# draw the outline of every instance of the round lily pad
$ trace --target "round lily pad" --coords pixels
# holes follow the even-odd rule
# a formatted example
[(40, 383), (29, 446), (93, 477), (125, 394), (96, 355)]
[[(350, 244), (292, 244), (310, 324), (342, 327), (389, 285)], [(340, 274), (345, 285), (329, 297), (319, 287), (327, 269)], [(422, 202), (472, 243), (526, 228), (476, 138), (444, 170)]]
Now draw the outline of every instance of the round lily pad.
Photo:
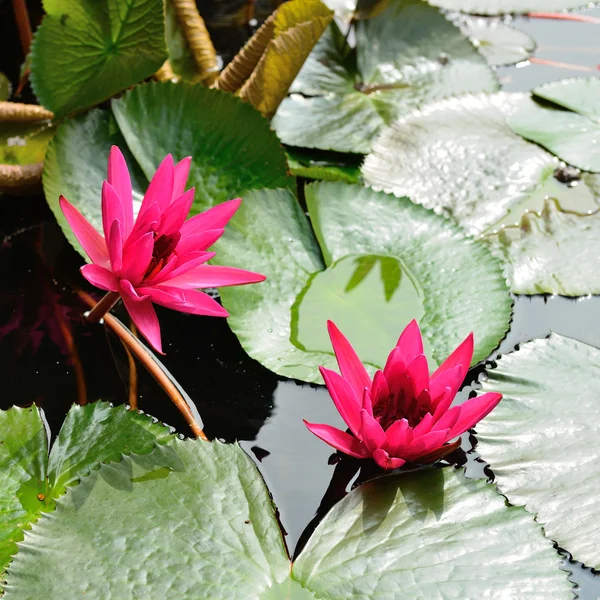
[(546, 535), (572, 554), (574, 558), (594, 568), (600, 567), (600, 524), (598, 520), (598, 497), (600, 493), (600, 448), (596, 423), (600, 414), (598, 399), (600, 392), (600, 350), (591, 346), (553, 333), (549, 338), (523, 344), (519, 350), (499, 359), (497, 368), (490, 370), (483, 382), (483, 390), (503, 393), (503, 399), (495, 410), (477, 425), (478, 452), (490, 463), (500, 490), (512, 504), (525, 507), (544, 528)]
[(259, 190), (248, 193), (230, 228), (219, 242), (216, 260), (233, 265), (248, 264), (268, 276), (260, 286), (221, 289), (221, 297), (230, 314), (229, 323), (247, 352), (276, 373), (307, 381), (320, 381), (319, 364), (334, 368), (335, 362), (326, 332), (327, 318), (337, 322), (366, 363), (380, 368), (405, 325), (415, 317), (420, 323), (433, 365), (444, 359), (472, 330), (475, 335), (475, 363), (487, 357), (503, 337), (510, 321), (511, 301), (500, 264), (481, 242), (469, 238), (452, 222), (407, 200), (356, 185), (322, 182), (305, 187), (310, 223), (292, 193), (286, 190)]
[[(511, 240), (520, 227), (523, 215), (543, 211), (548, 198), (557, 200), (562, 210), (575, 215), (587, 215), (600, 207), (600, 178), (596, 175), (565, 168), (556, 157), (514, 133), (507, 124), (507, 117), (533, 101), (526, 95), (501, 93), (493, 95), (469, 95), (433, 104), (400, 120), (383, 132), (375, 142), (373, 152), (366, 157), (362, 170), (365, 181), (376, 189), (382, 189), (398, 196), (406, 195), (416, 202), (447, 214), (473, 234), (483, 234), (485, 242), (496, 252), (499, 231), (504, 227), (511, 227)], [(559, 293), (578, 296), (581, 289), (598, 292), (597, 286), (589, 287), (593, 279), (583, 276), (583, 269), (595, 270), (595, 249), (591, 246), (583, 253), (550, 251), (553, 244), (564, 246), (565, 238), (561, 228), (545, 227), (546, 251), (533, 240), (541, 237), (524, 234), (516, 252), (500, 249), (499, 254), (507, 264), (507, 270), (515, 293)], [(590, 232), (591, 220), (577, 222)], [(529, 247), (523, 243), (528, 237)], [(506, 246), (509, 238), (503, 237)]]
[(309, 56), (291, 88), (292, 95), (281, 104), (273, 120), (273, 126), (284, 143), (295, 146), (358, 153), (368, 153), (372, 141), (381, 128), (420, 105), (447, 97), (471, 92), (496, 91), (497, 83), (494, 74), (468, 39), (436, 9), (423, 0), (395, 0), (380, 4), (368, 17), (356, 23), (356, 47), (352, 49), (335, 23), (329, 26)]

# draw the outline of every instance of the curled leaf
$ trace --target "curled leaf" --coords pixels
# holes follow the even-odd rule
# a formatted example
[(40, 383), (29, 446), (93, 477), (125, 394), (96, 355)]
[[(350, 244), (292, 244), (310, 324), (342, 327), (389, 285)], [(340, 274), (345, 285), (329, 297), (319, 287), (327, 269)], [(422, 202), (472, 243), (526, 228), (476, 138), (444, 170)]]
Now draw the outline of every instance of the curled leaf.
[(0, 122), (10, 121), (13, 122), (22, 122), (26, 121), (31, 122), (53, 119), (54, 115), (52, 112), (40, 106), (36, 105), (2, 101), (0, 104)]
[(243, 100), (251, 104), (267, 117), (272, 116), (287, 93), (289, 88), (312, 49), (333, 18), (333, 12), (318, 0), (291, 0), (278, 8), (249, 41), (224, 72), (215, 86), (224, 90), (237, 93)]
[[(167, 17), (171, 8), (175, 12), (177, 22), (194, 64), (197, 75), (194, 79), (210, 85), (218, 77), (219, 65), (216, 52), (205, 23), (198, 10), (195, 0), (166, 0)], [(168, 44), (171, 53), (174, 44)]]

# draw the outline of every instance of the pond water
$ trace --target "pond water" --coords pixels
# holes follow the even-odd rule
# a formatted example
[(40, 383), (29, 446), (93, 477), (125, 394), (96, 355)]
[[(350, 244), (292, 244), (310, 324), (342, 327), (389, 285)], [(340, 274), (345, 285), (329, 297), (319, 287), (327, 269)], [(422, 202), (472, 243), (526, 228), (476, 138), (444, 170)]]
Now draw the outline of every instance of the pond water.
[[(0, 408), (36, 402), (43, 410), (55, 436), (70, 405), (78, 400), (85, 385), (86, 397), (118, 403), (129, 401), (129, 360), (119, 341), (99, 325), (86, 325), (79, 316), (85, 309), (74, 292), (74, 286), (93, 292), (79, 274), (80, 256), (69, 246), (41, 197), (3, 198), (0, 207), (0, 344), (4, 386)], [(232, 441), (237, 440), (259, 466), (278, 507), (290, 554), (294, 552), (306, 526), (311, 522), (330, 483), (336, 465), (330, 464), (331, 449), (307, 431), (301, 419), (341, 426), (341, 420), (324, 388), (279, 378), (246, 355), (224, 320), (194, 317), (159, 309), (166, 355), (163, 362), (195, 402), (209, 437)], [(575, 299), (537, 296), (516, 298), (510, 332), (499, 347), (500, 354), (510, 352), (517, 344), (556, 332), (600, 347), (600, 296)], [(593, 67), (600, 63), (600, 45), (597, 26), (582, 24), (517, 18), (513, 24), (532, 35), (538, 42), (537, 57)], [(140, 366), (138, 370), (139, 407), (188, 435), (187, 427), (169, 400)], [(498, 69), (506, 90), (528, 90), (543, 82), (586, 73), (538, 64)], [(600, 598), (600, 578), (570, 562), (565, 568), (574, 571), (572, 579), (580, 585), (579, 598), (590, 600)], [(322, 351), (324, 340), (312, 338), (303, 344), (316, 343)], [(116, 314), (129, 324), (120, 308)], [(588, 13), (600, 17), (600, 8)]]

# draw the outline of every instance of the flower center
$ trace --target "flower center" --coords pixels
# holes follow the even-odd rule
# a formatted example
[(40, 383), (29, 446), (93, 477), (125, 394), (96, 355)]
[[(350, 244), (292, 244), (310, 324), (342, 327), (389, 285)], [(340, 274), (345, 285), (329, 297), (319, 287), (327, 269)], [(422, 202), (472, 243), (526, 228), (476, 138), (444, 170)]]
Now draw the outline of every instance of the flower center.
[(427, 412), (428, 405), (419, 398), (415, 397), (411, 394), (407, 394), (405, 390), (400, 390), (399, 394), (390, 394), (389, 396), (376, 399), (373, 404), (373, 415), (379, 422), (384, 431), (396, 421), (403, 418), (407, 419), (410, 427), (414, 427), (420, 422)]
[(152, 257), (143, 279), (148, 279), (158, 274), (172, 255), (181, 237), (181, 233), (179, 231), (172, 234), (159, 236), (155, 239)]

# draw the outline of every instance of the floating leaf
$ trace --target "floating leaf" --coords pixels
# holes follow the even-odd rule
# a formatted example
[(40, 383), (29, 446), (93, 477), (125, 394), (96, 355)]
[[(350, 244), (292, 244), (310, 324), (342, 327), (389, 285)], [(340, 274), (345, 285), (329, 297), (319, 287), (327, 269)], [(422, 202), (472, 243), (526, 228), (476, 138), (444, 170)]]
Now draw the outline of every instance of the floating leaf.
[(356, 155), (300, 149), (301, 148), (287, 148), (286, 153), (289, 168), (293, 176), (328, 181), (343, 181), (347, 183), (358, 183), (361, 177), (360, 170), (360, 160), (357, 160)]
[(268, 123), (254, 108), (227, 93), (198, 86), (176, 85), (168, 83), (150, 83), (135, 88), (118, 100), (113, 101), (112, 108), (118, 124), (129, 148), (147, 177), (151, 177), (166, 154), (172, 153), (177, 161), (189, 155), (193, 157), (188, 184), (196, 189), (192, 214), (229, 199), (243, 195), (245, 191), (253, 188), (285, 186), (293, 182), (287, 175), (287, 166), (283, 149)]
[(333, 12), (318, 0), (291, 0), (278, 8), (249, 41), (223, 72), (215, 87), (236, 93), (266, 116), (272, 116), (287, 93), (289, 88), (314, 46), (333, 17)]
[(55, 598), (84, 596), (92, 600), (136, 595), (151, 598), (221, 598), (231, 600), (254, 598), (289, 575), (290, 565), (268, 492), (254, 464), (237, 445), (175, 440), (170, 446), (173, 455), (170, 462), (155, 455), (125, 457), (118, 463), (103, 465), (61, 499), (52, 518), (42, 519), (27, 536), (11, 566), (5, 598), (33, 599), (41, 596)]
[[(259, 287), (222, 288), (221, 297), (230, 314), (229, 323), (247, 352), (277, 374), (309, 381), (319, 381), (318, 365), (335, 365), (326, 329), (326, 319), (333, 319), (348, 337), (363, 359), (373, 365), (382, 366), (399, 333), (412, 318), (419, 318), (432, 362), (439, 362), (473, 330), (476, 342), (475, 362), (485, 358), (495, 347), (506, 331), (510, 317), (511, 302), (499, 264), (481, 243), (468, 238), (451, 222), (410, 202), (354, 185), (339, 183), (317, 183), (306, 187), (308, 209), (319, 243), (315, 239), (305, 215), (291, 192), (262, 190), (249, 193), (218, 246), (217, 260), (225, 264), (250, 264), (268, 277)], [(376, 257), (379, 263), (362, 282), (352, 286), (358, 261), (368, 256)]]
[(53, 509), (55, 499), (65, 492), (65, 486), (75, 484), (80, 477), (89, 473), (91, 467), (102, 462), (120, 460), (122, 453), (134, 452), (141, 454), (153, 451), (156, 445), (169, 443), (173, 438), (168, 429), (161, 425), (153, 423), (150, 418), (122, 407), (113, 408), (101, 401), (83, 406), (72, 406), (49, 456), (46, 430), (39, 412), (35, 406), (25, 409), (15, 407), (6, 411), (0, 411), (0, 494), (0, 575), (4, 570), (17, 550), (16, 543), (23, 539), (23, 530), (29, 529), (42, 513)]
[(418, 106), (448, 96), (471, 92), (496, 90), (496, 78), (468, 39), (437, 10), (421, 0), (391, 0), (387, 9), (356, 24), (356, 49), (351, 49), (336, 24), (330, 25), (300, 72), (291, 89), (295, 94), (283, 101), (272, 122), (283, 143), (295, 146), (360, 153), (368, 153), (372, 141), (381, 128)]
[(570, 110), (574, 111), (595, 121), (600, 121), (600, 79), (596, 77), (591, 77), (587, 78), (580, 78), (566, 79), (548, 83), (540, 86), (533, 90), (533, 94), (538, 97)]
[(485, 460), (490, 462), (499, 488), (512, 504), (523, 506), (537, 517), (547, 536), (579, 560), (594, 568), (600, 566), (600, 525), (598, 521), (597, 498), (600, 491), (600, 471), (596, 428), (593, 424), (598, 412), (600, 350), (577, 341), (553, 333), (549, 338), (523, 344), (519, 350), (501, 358), (496, 369), (490, 370), (483, 384), (483, 391), (493, 390), (503, 394), (503, 399), (495, 410), (477, 425), (478, 448)]
[(334, 507), (320, 524), (293, 566), (292, 575), (319, 598), (345, 600), (349, 598), (408, 599), (527, 598), (531, 600), (568, 600), (574, 594), (565, 573), (560, 571), (558, 556), (549, 541), (544, 539), (541, 528), (520, 508), (506, 506), (503, 498), (484, 482), (465, 479), (464, 474), (448, 469), (426, 469), (417, 473), (388, 477), (360, 486)]
[[(547, 152), (515, 135), (507, 125), (505, 116), (531, 100), (526, 95), (502, 93), (490, 96), (471, 95), (434, 104), (399, 121), (385, 131), (375, 143), (373, 152), (366, 157), (362, 170), (365, 181), (375, 188), (391, 192), (398, 196), (407, 195), (414, 201), (450, 215), (462, 226), (474, 234), (493, 234), (502, 227), (519, 224), (524, 213), (542, 211), (547, 198), (557, 198), (563, 210), (583, 215), (597, 210), (600, 203), (600, 178), (590, 174), (571, 173), (559, 166), (559, 161)], [(539, 280), (526, 284), (547, 291), (554, 272), (552, 260), (529, 253), (514, 252), (503, 256), (513, 260), (512, 271), (519, 274), (532, 261), (539, 261), (540, 269), (529, 272)], [(573, 264), (578, 261), (578, 256), (562, 254), (556, 272), (565, 270), (568, 261)], [(563, 293), (577, 296), (578, 285), (572, 289), (562, 288)], [(523, 290), (517, 276), (514, 282), (516, 292)]]
[(34, 92), (42, 104), (60, 116), (93, 106), (135, 83), (153, 74), (167, 58), (164, 40), (163, 0), (108, 0), (104, 2), (91, 2), (84, 0), (44, 0), (45, 18), (34, 36), (31, 52), (31, 82)]
[(524, 32), (514, 28), (500, 21), (490, 21), (489, 19), (469, 17), (461, 17), (456, 23), (464, 34), (468, 36), (484, 57), (490, 66), (496, 66), (511, 65), (526, 60), (532, 54), (536, 47), (536, 43), (534, 39)]
[[(171, 151), (178, 160), (190, 154), (193, 158), (188, 184), (197, 188), (192, 213), (205, 210), (214, 204), (239, 196), (251, 187), (284, 186), (289, 183), (284, 152), (268, 124), (253, 108), (228, 94), (198, 86), (152, 83), (135, 88), (113, 104), (116, 121), (111, 112), (96, 110), (84, 116), (68, 120), (60, 126), (48, 150), (43, 181), (46, 198), (69, 241), (84, 255), (58, 205), (59, 194), (64, 194), (101, 232), (101, 185), (106, 173), (108, 155), (111, 145), (116, 144), (124, 151), (133, 179), (134, 201), (140, 201), (148, 183), (135, 159), (149, 178), (153, 174), (161, 160)], [(81, 146), (81, 139), (86, 139), (90, 142)]]
[(514, 13), (526, 13), (538, 11), (543, 8), (544, 11), (557, 11), (585, 7), (589, 4), (583, 0), (543, 0), (543, 5), (540, 4), (540, 0), (430, 0), (431, 4), (447, 10), (455, 10), (473, 14), (490, 15), (496, 15)]
[(556, 200), (547, 200), (542, 213), (530, 212), (523, 216), (520, 225), (503, 228), (496, 234), (491, 235), (486, 239), (492, 248), (496, 248), (507, 264), (512, 265), (511, 288), (515, 294), (554, 294), (568, 296), (581, 296), (600, 293), (600, 273), (596, 267), (600, 245), (600, 210), (588, 216), (563, 211)]
[(543, 106), (533, 102), (526, 103), (507, 118), (508, 125), (520, 135), (545, 147), (566, 162), (586, 171), (600, 172), (600, 125), (597, 105), (600, 101), (600, 84), (583, 85), (579, 79), (564, 81), (562, 87), (557, 87), (558, 81), (548, 90), (543, 87), (534, 92), (538, 96), (549, 98), (556, 97), (560, 105), (570, 104), (576, 111), (580, 106), (584, 114)]

